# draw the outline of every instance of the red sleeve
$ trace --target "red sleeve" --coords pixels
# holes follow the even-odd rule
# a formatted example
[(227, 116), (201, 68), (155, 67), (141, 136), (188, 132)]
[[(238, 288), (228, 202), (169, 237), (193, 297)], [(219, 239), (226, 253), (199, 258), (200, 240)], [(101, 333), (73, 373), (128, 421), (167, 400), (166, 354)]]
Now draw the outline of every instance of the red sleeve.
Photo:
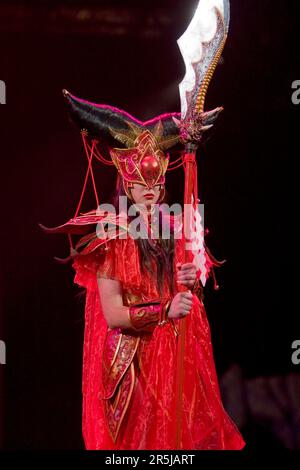
[(82, 287), (94, 289), (96, 288), (95, 280), (96, 266), (96, 257), (94, 253), (84, 255), (80, 255), (76, 256), (73, 262), (73, 267), (75, 271), (74, 283), (75, 283)]
[(115, 252), (114, 239), (105, 245), (102, 245), (98, 247), (93, 251), (89, 253), (83, 253), (75, 257), (73, 263), (73, 267), (75, 271), (74, 283), (79, 285), (88, 289), (97, 289), (97, 273), (104, 277), (112, 279), (116, 279), (115, 266)]
[(138, 251), (136, 245), (133, 240), (129, 239), (113, 239), (108, 241), (106, 245), (104, 243), (91, 252), (84, 252), (74, 258), (73, 266), (76, 272), (74, 282), (83, 287), (93, 289), (97, 289), (97, 275), (105, 278), (117, 280), (121, 282), (126, 286), (136, 286), (140, 284), (141, 280), (138, 259)]

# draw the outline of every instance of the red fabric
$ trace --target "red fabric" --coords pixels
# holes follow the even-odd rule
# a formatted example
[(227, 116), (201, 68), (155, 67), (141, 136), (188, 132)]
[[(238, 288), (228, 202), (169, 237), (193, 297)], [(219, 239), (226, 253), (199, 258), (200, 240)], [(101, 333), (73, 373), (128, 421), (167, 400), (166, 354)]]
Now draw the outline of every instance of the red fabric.
[[(142, 294), (145, 301), (159, 297), (155, 281), (151, 277), (150, 271), (142, 275), (140, 269), (138, 247), (135, 241), (130, 238), (124, 239), (109, 240), (107, 252), (103, 252), (101, 248), (75, 259), (73, 265), (76, 271), (74, 282), (86, 288), (85, 325), (82, 390), (83, 394), (83, 435), (86, 449), (127, 449), (166, 450), (175, 448), (176, 413), (174, 408), (175, 398), (176, 337), (171, 323), (156, 327), (153, 334), (142, 334), (134, 361), (137, 379), (134, 391), (116, 442), (111, 439), (106, 422), (103, 403), (100, 397), (104, 395), (101, 381), (101, 363), (107, 326), (103, 315), (98, 291), (96, 275), (97, 270), (105, 277), (119, 280), (122, 284), (124, 292), (129, 291), (138, 296)], [(240, 433), (223, 408), (214, 363), (209, 325), (203, 303), (194, 295), (192, 311), (187, 318), (187, 329), (185, 355), (185, 375), (183, 401), (183, 424), (182, 449), (242, 449), (245, 443)], [(184, 247), (181, 240), (176, 240), (174, 263), (183, 262)], [(164, 295), (169, 295), (167, 283), (164, 283)], [(156, 274), (155, 263), (153, 267), (154, 279)]]

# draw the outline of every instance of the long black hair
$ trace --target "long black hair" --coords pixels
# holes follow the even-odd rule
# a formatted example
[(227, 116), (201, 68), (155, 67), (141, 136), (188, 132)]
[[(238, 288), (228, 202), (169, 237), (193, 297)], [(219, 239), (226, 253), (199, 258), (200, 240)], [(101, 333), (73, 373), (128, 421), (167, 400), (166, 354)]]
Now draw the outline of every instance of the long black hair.
[[(160, 296), (162, 296), (163, 290), (164, 275), (165, 273), (171, 294), (174, 294), (174, 267), (173, 269), (175, 243), (174, 242), (174, 228), (172, 223), (170, 223), (170, 239), (162, 238), (162, 234), (161, 229), (163, 225), (162, 220), (163, 215), (161, 210), (159, 210), (159, 237), (156, 244), (149, 238), (137, 238), (136, 240), (139, 250), (140, 263), (142, 272), (148, 271), (151, 272), (151, 262), (154, 258), (157, 268), (157, 279), (155, 279)], [(133, 203), (127, 196), (124, 187), (122, 178), (118, 178), (117, 188), (111, 198), (111, 203), (115, 208), (117, 214), (119, 207), (119, 197), (126, 196), (128, 201), (128, 209)], [(132, 216), (128, 216), (128, 221), (129, 223), (135, 218)], [(165, 193), (164, 198), (159, 202), (161, 203), (165, 202), (167, 193)]]

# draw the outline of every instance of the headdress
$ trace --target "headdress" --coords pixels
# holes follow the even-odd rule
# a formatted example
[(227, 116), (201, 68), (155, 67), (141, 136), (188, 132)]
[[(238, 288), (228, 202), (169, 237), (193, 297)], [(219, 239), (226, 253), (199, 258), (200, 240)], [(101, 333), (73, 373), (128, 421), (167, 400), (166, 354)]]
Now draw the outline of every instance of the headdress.
[[(91, 103), (71, 95), (67, 90), (63, 90), (72, 120), (81, 128), (84, 137), (88, 137), (95, 140), (95, 147), (98, 141), (104, 139), (110, 146), (111, 163), (102, 157), (101, 161), (108, 164), (113, 163), (122, 179), (126, 194), (131, 198), (130, 189), (135, 182), (151, 188), (156, 185), (164, 186), (166, 173), (169, 163), (169, 156), (164, 152), (175, 145), (180, 141), (179, 130), (175, 122), (176, 118), (180, 118), (180, 114), (176, 113), (164, 114), (145, 122), (140, 121), (126, 112), (112, 106)], [(123, 148), (116, 147), (116, 142), (123, 145)]]

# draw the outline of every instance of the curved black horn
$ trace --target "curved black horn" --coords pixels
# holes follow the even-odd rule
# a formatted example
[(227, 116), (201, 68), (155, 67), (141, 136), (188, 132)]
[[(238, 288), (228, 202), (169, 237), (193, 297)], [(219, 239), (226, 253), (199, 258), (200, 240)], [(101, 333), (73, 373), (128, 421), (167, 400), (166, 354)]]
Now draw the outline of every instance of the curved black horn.
[(69, 113), (73, 121), (81, 130), (86, 129), (91, 137), (97, 138), (98, 137), (103, 137), (112, 139), (109, 129), (129, 131), (130, 129), (127, 122), (131, 122), (133, 124), (142, 128), (142, 124), (132, 116), (124, 111), (114, 107), (102, 104), (96, 104), (76, 97), (64, 89), (63, 92), (68, 108)]

